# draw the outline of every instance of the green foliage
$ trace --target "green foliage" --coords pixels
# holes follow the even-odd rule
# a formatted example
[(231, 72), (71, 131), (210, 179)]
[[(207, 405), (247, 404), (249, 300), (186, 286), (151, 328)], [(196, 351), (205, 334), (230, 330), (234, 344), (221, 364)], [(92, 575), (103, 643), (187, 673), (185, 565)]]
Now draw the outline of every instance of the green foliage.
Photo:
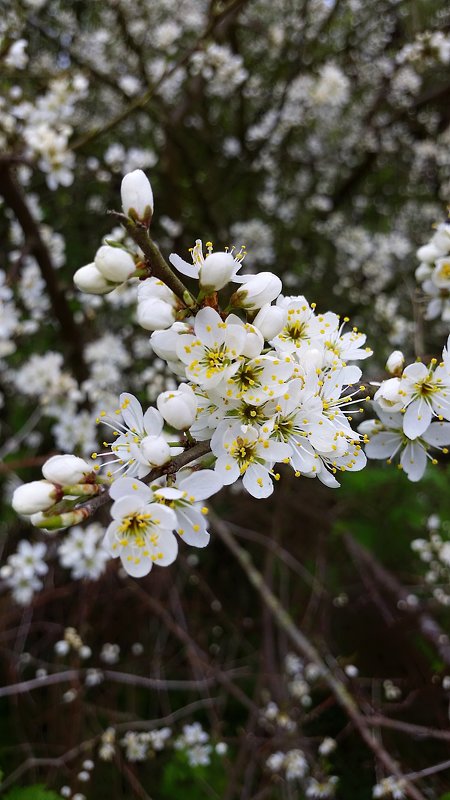
[(183, 800), (197, 800), (202, 796), (207, 796), (207, 788), (213, 787), (218, 796), (222, 796), (224, 790), (227, 784), (227, 777), (223, 760), (212, 756), (210, 765), (193, 767), (189, 765), (185, 752), (180, 751), (175, 753), (165, 767), (161, 784), (159, 788), (159, 800), (173, 800), (173, 798), (183, 797)]
[(340, 489), (340, 501), (342, 501), (342, 512), (335, 524), (334, 530), (338, 534), (349, 532), (363, 545), (380, 557), (386, 566), (398, 569), (399, 565), (407, 566), (413, 561), (417, 570), (417, 559), (412, 555), (409, 545), (412, 540), (424, 535), (426, 518), (432, 513), (437, 513), (443, 520), (450, 519), (450, 496), (448, 492), (449, 471), (447, 466), (429, 468), (419, 486), (410, 482), (400, 470), (393, 469), (392, 465), (377, 465), (372, 463), (365, 471), (351, 474), (347, 473)]
[(60, 795), (51, 790), (46, 789), (42, 784), (35, 784), (27, 787), (14, 787), (4, 796), (4, 800), (60, 800)]

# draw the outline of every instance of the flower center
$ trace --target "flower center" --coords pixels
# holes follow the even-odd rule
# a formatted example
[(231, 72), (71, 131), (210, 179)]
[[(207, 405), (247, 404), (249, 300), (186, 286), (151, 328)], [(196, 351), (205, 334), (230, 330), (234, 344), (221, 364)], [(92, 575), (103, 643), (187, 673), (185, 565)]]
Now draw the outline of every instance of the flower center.
[(266, 418), (263, 411), (261, 407), (257, 407), (250, 405), (244, 404), (239, 407), (237, 414), (242, 421), (247, 424), (254, 424), (255, 422), (261, 424), (266, 421)]
[[(144, 542), (144, 537), (152, 523), (152, 516), (150, 513), (134, 512), (131, 514), (126, 516), (122, 519), (122, 523), (119, 527), (119, 531), (121, 534), (125, 534), (126, 538), (133, 538), (138, 546), (143, 546)], [(138, 541), (142, 539), (142, 543)]]
[(300, 340), (309, 338), (307, 334), (307, 327), (305, 323), (300, 321), (288, 322), (288, 323), (285, 329), (286, 333), (285, 336), (295, 342)]
[(236, 383), (241, 391), (246, 391), (250, 388), (260, 384), (259, 376), (263, 370), (263, 367), (254, 365), (244, 364), (232, 379), (233, 382)]
[(450, 261), (446, 261), (440, 266), (439, 273), (440, 276), (446, 279), (450, 279)]
[(278, 434), (283, 440), (287, 441), (292, 435), (294, 431), (294, 423), (293, 418), (286, 417), (279, 420), (276, 427)]
[(231, 447), (230, 454), (237, 461), (242, 475), (255, 460), (255, 444), (246, 440), (241, 437), (238, 437), (233, 443)]
[(430, 375), (424, 380), (416, 383), (414, 388), (415, 388), (418, 395), (422, 397), (427, 397), (433, 394), (438, 391), (438, 387), (431, 382), (431, 377)]
[(230, 362), (224, 345), (222, 345), (217, 349), (205, 348), (205, 355), (202, 362), (207, 369), (207, 373), (208, 377), (219, 371), (222, 371)]

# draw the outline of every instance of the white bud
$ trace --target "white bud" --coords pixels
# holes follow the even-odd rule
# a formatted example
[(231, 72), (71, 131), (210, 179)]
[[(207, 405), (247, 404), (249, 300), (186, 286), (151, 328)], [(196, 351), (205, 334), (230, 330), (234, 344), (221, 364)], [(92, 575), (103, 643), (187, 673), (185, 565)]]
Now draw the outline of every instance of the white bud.
[(392, 375), (396, 376), (400, 376), (403, 370), (404, 365), (405, 361), (403, 353), (398, 350), (394, 350), (390, 355), (387, 360), (386, 365), (386, 370)]
[(59, 492), (52, 483), (42, 480), (23, 484), (14, 491), (12, 499), (12, 506), (17, 513), (30, 516), (37, 512), (49, 510), (57, 501)]
[(169, 461), (171, 456), (170, 448), (164, 436), (160, 435), (159, 436), (151, 435), (143, 438), (140, 445), (141, 454), (147, 463), (151, 466), (161, 466)]
[(74, 274), (73, 279), (75, 284), (79, 290), (91, 294), (105, 294), (111, 292), (117, 285), (106, 280), (106, 279), (97, 268), (93, 262), (78, 269)]
[(233, 257), (231, 253), (223, 252), (217, 252), (207, 255), (199, 271), (199, 279), (200, 287), (204, 290), (217, 291), (226, 286), (237, 270), (239, 265)]
[(172, 305), (177, 305), (177, 297), (167, 285), (161, 280), (154, 277), (149, 277), (139, 283), (137, 297), (139, 303), (151, 299), (160, 299)]
[(441, 251), (442, 256), (443, 255), (447, 254), (450, 249), (450, 224), (445, 223), (440, 225), (439, 225), (437, 230), (432, 239), (432, 244)]
[(287, 317), (287, 309), (279, 306), (275, 306), (268, 304), (266, 304), (261, 307), (252, 324), (260, 330), (266, 341), (269, 341), (278, 335), (284, 327)]
[(191, 427), (196, 418), (197, 406), (197, 399), (191, 387), (186, 384), (182, 383), (177, 390), (164, 392), (159, 395), (156, 402), (157, 408), (164, 419), (169, 425), (178, 430), (185, 430)]
[(123, 213), (134, 219), (149, 225), (153, 214), (154, 205), (153, 194), (150, 182), (142, 170), (137, 169), (125, 175), (122, 181), (121, 188), (121, 194)]
[(428, 263), (422, 262), (419, 266), (415, 271), (415, 276), (417, 281), (421, 282), (429, 278), (432, 273), (432, 266)]
[(432, 262), (439, 258), (442, 254), (441, 250), (435, 245), (431, 241), (429, 243), (421, 247), (417, 250), (416, 255), (419, 261), (428, 262)]
[(67, 655), (70, 649), (70, 645), (69, 644), (66, 640), (62, 639), (57, 641), (54, 646), (55, 653), (62, 656)]
[(394, 377), (382, 382), (374, 397), (375, 402), (378, 402), (380, 406), (383, 410), (394, 412), (399, 411), (403, 408), (404, 404), (402, 397), (399, 393), (401, 382), (398, 377)]
[(42, 472), (45, 478), (52, 482), (64, 485), (83, 483), (86, 476), (92, 473), (93, 469), (86, 461), (81, 458), (74, 455), (65, 454), (63, 455), (56, 455), (47, 460), (42, 468)]
[(145, 329), (150, 331), (163, 330), (169, 328), (175, 320), (175, 311), (172, 305), (158, 298), (154, 298), (138, 303), (136, 314), (138, 323)]
[(185, 322), (175, 322), (169, 330), (158, 330), (152, 334), (150, 340), (152, 348), (156, 355), (164, 360), (174, 362), (178, 360), (177, 355), (177, 347), (180, 335), (186, 333), (190, 333), (190, 328)]
[(336, 749), (337, 745), (336, 741), (330, 737), (325, 737), (318, 749), (318, 751), (321, 755), (326, 756), (332, 753)]
[(94, 261), (96, 267), (106, 280), (121, 283), (127, 280), (136, 269), (135, 261), (129, 253), (121, 248), (104, 245), (97, 250)]
[(280, 293), (282, 288), (281, 280), (277, 276), (270, 272), (262, 272), (254, 276), (249, 277), (233, 295), (230, 302), (235, 306), (239, 306), (251, 310), (256, 310), (276, 299)]

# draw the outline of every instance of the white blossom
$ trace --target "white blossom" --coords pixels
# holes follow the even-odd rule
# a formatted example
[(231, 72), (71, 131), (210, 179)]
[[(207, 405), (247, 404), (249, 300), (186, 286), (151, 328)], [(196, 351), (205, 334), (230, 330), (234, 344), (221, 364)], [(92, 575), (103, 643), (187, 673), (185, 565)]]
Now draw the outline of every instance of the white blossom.
[(136, 479), (130, 478), (121, 478), (114, 483), (110, 491), (111, 496), (114, 501), (111, 510), (112, 521), (105, 534), (104, 545), (113, 559), (119, 557), (125, 570), (134, 577), (141, 577), (149, 573), (155, 562), (160, 566), (167, 566), (175, 560), (178, 550), (177, 541), (172, 532), (176, 525), (176, 516), (172, 509), (154, 502), (154, 494), (148, 486)]

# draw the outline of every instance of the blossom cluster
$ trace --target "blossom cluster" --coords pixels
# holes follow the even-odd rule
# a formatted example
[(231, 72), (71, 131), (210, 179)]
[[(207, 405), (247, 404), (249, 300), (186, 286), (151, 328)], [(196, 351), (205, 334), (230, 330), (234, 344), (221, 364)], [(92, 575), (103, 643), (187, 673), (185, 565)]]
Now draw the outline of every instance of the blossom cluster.
[[(29, 604), (35, 594), (44, 588), (45, 577), (49, 569), (49, 562), (56, 558), (62, 568), (70, 569), (70, 575), (73, 580), (97, 580), (104, 572), (110, 556), (102, 542), (104, 538), (104, 527), (98, 522), (93, 522), (84, 527), (75, 524), (63, 539), (59, 539), (49, 548), (44, 541), (32, 543), (23, 538), (19, 543), (16, 550), (8, 556), (5, 563), (0, 569), (0, 577), (10, 589), (15, 602), (24, 606)], [(64, 654), (65, 648), (62, 644), (57, 652)], [(42, 519), (38, 511), (36, 519)], [(88, 652), (82, 649), (81, 654)]]
[(367, 457), (375, 459), (385, 459), (390, 463), (399, 454), (400, 465), (411, 481), (419, 481), (424, 474), (428, 460), (438, 463), (429, 450), (440, 450), (447, 454), (450, 440), (450, 336), (442, 352), (442, 360), (433, 359), (427, 364), (418, 361), (403, 368), (404, 360), (401, 351), (393, 351), (386, 366), (393, 376), (381, 383), (375, 394), (373, 408), (379, 419), (369, 419), (359, 425), (359, 432), (370, 437), (365, 447)]
[[(107, 556), (119, 558), (125, 570), (136, 578), (148, 574), (154, 564), (167, 567), (178, 556), (178, 536), (191, 546), (203, 548), (209, 542), (206, 501), (223, 487), (238, 483), (255, 498), (268, 498), (281, 475), (280, 468), (292, 469), (296, 477), (316, 478), (329, 487), (337, 487), (339, 472), (361, 470), (367, 457), (391, 459), (401, 450), (400, 464), (411, 481), (422, 478), (431, 446), (446, 451), (450, 440), (450, 357), (447, 345), (441, 360), (404, 366), (403, 354), (394, 351), (386, 366), (392, 377), (378, 385), (374, 407), (380, 419), (363, 421), (356, 432), (351, 424), (354, 412), (360, 411), (361, 369), (355, 363), (372, 355), (364, 334), (332, 311), (321, 313), (303, 296), (283, 295), (281, 279), (272, 272), (244, 273), (245, 247), (214, 251), (212, 243), (197, 240), (188, 262), (173, 252), (167, 265), (149, 234), (154, 211), (153, 187), (140, 169), (125, 175), (121, 189), (123, 215), (119, 216), (130, 240), (107, 240), (98, 250), (94, 261), (75, 272), (77, 288), (97, 296), (131, 281), (137, 303), (137, 322), (150, 332), (152, 350), (173, 376), (174, 388), (158, 393), (155, 405), (144, 411), (136, 396), (123, 391), (114, 415), (101, 410), (96, 422), (112, 430), (113, 441), (103, 443), (107, 450), (92, 454), (95, 466), (73, 455), (53, 456), (43, 467), (44, 479), (20, 486), (13, 495), (13, 507), (40, 528), (63, 529), (91, 516), (93, 496), (110, 493), (112, 519), (100, 548), (99, 529), (75, 529), (60, 547), (62, 564), (73, 569), (74, 577), (96, 577), (103, 571)], [(96, 360), (104, 349), (92, 344), (89, 356)], [(198, 288), (191, 293), (179, 276)]]
[(193, 767), (202, 766), (208, 766), (211, 762), (211, 757), (213, 752), (220, 756), (224, 756), (228, 750), (225, 742), (217, 742), (214, 746), (211, 742), (209, 735), (199, 722), (183, 725), (182, 732), (175, 738), (172, 729), (166, 726), (161, 728), (142, 732), (128, 730), (120, 743), (124, 749), (126, 759), (131, 762), (140, 762), (145, 761), (163, 750), (171, 748), (177, 751), (182, 751), (186, 756), (189, 766)]
[(411, 547), (426, 566), (425, 581), (432, 591), (432, 595), (435, 600), (444, 606), (450, 606), (450, 542), (447, 535), (448, 527), (446, 523), (442, 524), (440, 518), (434, 514), (427, 519), (428, 539), (420, 538), (411, 541)]
[(421, 263), (416, 271), (416, 278), (420, 283), (428, 303), (425, 316), (431, 320), (439, 318), (446, 323), (450, 322), (450, 223), (446, 222), (436, 226), (436, 230), (428, 243), (419, 248), (417, 256)]
[[(289, 712), (281, 708), (271, 699), (261, 711), (260, 722), (266, 732), (272, 733), (277, 741), (282, 734), (291, 745), (297, 740), (301, 729), (299, 714), (313, 704), (311, 693), (314, 686), (320, 681), (321, 675), (320, 669), (313, 663), (305, 663), (296, 653), (287, 653), (284, 664), (284, 677), (292, 703)], [(283, 750), (277, 749), (265, 760), (266, 768), (272, 775), (281, 777), (289, 783), (300, 783), (307, 798), (331, 798), (335, 796), (338, 780), (337, 776), (329, 774), (329, 756), (336, 750), (337, 742), (329, 736), (323, 739), (317, 750), (317, 761), (312, 768), (310, 764), (310, 756), (298, 747), (287, 747)]]
[[(75, 456), (53, 456), (43, 467), (44, 479), (17, 488), (12, 506), (39, 527), (57, 529), (76, 524), (90, 514), (89, 499), (102, 492), (106, 481), (113, 504), (104, 544), (111, 557), (118, 557), (129, 574), (139, 577), (147, 574), (154, 563), (165, 567), (176, 559), (178, 546), (174, 531), (189, 545), (203, 547), (209, 542), (203, 502), (224, 487), (242, 480), (243, 487), (255, 498), (268, 498), (280, 476), (278, 464), (291, 468), (296, 476), (316, 477), (327, 486), (338, 487), (338, 473), (363, 469), (367, 460), (360, 444), (362, 437), (351, 426), (354, 403), (359, 404), (361, 369), (352, 363), (371, 356), (364, 334), (331, 311), (319, 314), (304, 296), (283, 296), (281, 279), (272, 272), (242, 273), (246, 248), (215, 251), (209, 241), (205, 251), (200, 239), (192, 249), (190, 263), (174, 253), (168, 258), (176, 274), (163, 259), (148, 233), (154, 209), (151, 184), (140, 169), (125, 175), (121, 189), (124, 226), (140, 246), (134, 254), (123, 242), (103, 243), (93, 261), (75, 273), (77, 287), (94, 295), (108, 293), (116, 286), (137, 278), (137, 320), (145, 330), (152, 330), (151, 347), (179, 382), (178, 388), (159, 393), (155, 406), (144, 411), (135, 396), (124, 391), (113, 419), (102, 411), (96, 420), (112, 429), (114, 438), (103, 453), (94, 453), (95, 468)], [(65, 565), (72, 566), (77, 536), (65, 543)], [(169, 465), (179, 456), (187, 456), (185, 468), (172, 469)], [(199, 283), (193, 295), (177, 275)], [(151, 474), (151, 485), (140, 480)], [(103, 568), (97, 557), (97, 571)]]
[(24, 539), (19, 542), (16, 552), (11, 555), (0, 570), (0, 577), (10, 589), (13, 597), (18, 604), (25, 605), (29, 604), (35, 592), (43, 587), (42, 578), (48, 571), (48, 566), (44, 559), (47, 549), (46, 543), (38, 542), (33, 544)]

